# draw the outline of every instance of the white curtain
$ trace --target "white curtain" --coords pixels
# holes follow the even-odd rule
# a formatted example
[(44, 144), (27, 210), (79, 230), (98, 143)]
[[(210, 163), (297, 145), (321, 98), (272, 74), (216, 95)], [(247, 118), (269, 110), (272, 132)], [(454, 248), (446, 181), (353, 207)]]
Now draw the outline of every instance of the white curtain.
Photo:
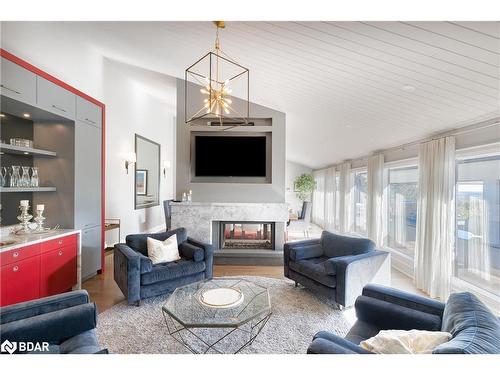
[(324, 205), (325, 203), (324, 212), (324, 229), (328, 231), (333, 231), (335, 228), (335, 221), (336, 187), (336, 171), (335, 167), (331, 167), (333, 168), (328, 168), (325, 172), (325, 194)]
[(419, 184), (417, 218), (415, 254), (415, 282), (417, 287), (427, 293), (433, 298), (439, 298), (444, 302), (450, 294), (450, 285), (452, 269), (452, 254), (454, 243), (454, 197), (455, 175), (455, 137), (447, 137), (421, 144), (419, 148)]
[(374, 241), (377, 246), (382, 246), (384, 237), (383, 202), (383, 188), (384, 158), (383, 154), (369, 156), (367, 170), (367, 207), (366, 211), (367, 229), (368, 237)]
[(325, 195), (324, 191), (325, 187), (325, 170), (319, 170), (313, 172), (313, 176), (316, 183), (316, 188), (313, 193), (313, 200), (312, 217), (312, 221), (321, 227), (325, 226), (324, 225), (324, 220), (325, 216), (324, 212), (325, 206)]
[(352, 196), (351, 191), (352, 187), (351, 170), (351, 166), (350, 162), (345, 162), (340, 165), (339, 190), (340, 197), (339, 202), (339, 217), (340, 223), (339, 227), (341, 232), (346, 233), (352, 231), (352, 203), (351, 198)]

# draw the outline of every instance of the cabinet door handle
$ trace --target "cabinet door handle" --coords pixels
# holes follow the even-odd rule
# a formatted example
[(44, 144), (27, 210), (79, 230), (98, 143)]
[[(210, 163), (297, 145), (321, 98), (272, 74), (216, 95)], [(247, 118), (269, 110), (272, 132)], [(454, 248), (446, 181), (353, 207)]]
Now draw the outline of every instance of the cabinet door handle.
[(52, 103), (52, 107), (63, 112), (67, 112), (66, 110), (53, 104)]
[(63, 255), (63, 251), (61, 250), (59, 250), (58, 254), (59, 256)]
[(13, 272), (17, 272), (19, 269), (19, 268), (17, 265), (12, 268)]
[(2, 84), (0, 84), (0, 87), (12, 92), (13, 92), (19, 95), (22, 93), (18, 91), (10, 88)]
[(15, 252), (11, 255), (15, 258), (17, 258), (19, 255), (19, 253), (17, 252)]
[(89, 122), (93, 124), (95, 124), (97, 123), (87, 118), (85, 118), (85, 121)]
[(60, 245), (64, 242), (61, 240), (59, 240), (58, 243)]

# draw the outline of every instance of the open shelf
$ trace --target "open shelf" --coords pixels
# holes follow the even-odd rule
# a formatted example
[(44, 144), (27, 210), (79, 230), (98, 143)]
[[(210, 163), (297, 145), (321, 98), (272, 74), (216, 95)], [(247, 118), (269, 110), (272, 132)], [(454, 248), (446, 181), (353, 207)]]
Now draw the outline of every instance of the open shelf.
[(52, 192), (56, 191), (56, 187), (0, 187), (0, 193), (4, 193), (29, 192)]
[(8, 144), (0, 144), (0, 150), (6, 154), (16, 155), (33, 156), (50, 157), (54, 157), (57, 155), (56, 152), (46, 150), (24, 147), (20, 146), (16, 146)]

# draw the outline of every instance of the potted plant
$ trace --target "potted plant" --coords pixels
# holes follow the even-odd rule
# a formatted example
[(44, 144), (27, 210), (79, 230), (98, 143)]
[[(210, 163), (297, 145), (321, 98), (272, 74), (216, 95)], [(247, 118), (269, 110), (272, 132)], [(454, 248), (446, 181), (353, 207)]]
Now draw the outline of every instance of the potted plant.
[(296, 193), (298, 198), (303, 201), (310, 201), (312, 193), (316, 187), (316, 182), (311, 174), (304, 173), (296, 178), (294, 184), (294, 190)]

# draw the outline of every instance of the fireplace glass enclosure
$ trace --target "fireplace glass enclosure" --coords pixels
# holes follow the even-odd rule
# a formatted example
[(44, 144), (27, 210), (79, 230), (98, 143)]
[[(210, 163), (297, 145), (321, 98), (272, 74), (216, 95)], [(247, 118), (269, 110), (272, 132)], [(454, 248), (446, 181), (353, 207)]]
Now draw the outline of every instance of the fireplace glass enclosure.
[(251, 249), (275, 250), (275, 224), (271, 222), (219, 222), (219, 249), (240, 249), (244, 250)]

